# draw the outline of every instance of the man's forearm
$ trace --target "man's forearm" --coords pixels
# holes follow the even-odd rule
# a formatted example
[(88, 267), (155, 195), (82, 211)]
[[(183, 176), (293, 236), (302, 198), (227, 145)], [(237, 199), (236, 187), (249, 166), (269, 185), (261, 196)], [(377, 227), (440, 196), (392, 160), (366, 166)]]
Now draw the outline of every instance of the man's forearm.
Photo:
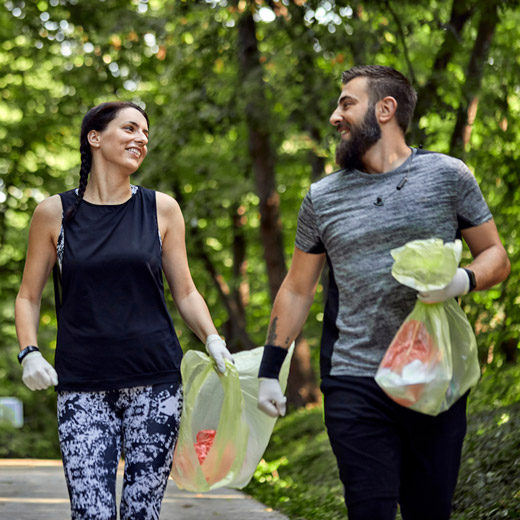
[(310, 308), (312, 304), (314, 295), (304, 296), (293, 292), (282, 285), (275, 300), (270, 320), (266, 343), (270, 345), (288, 348), (300, 333), (307, 318)]
[(500, 246), (494, 245), (483, 251), (477, 256), (471, 264), (466, 266), (475, 273), (476, 285), (475, 290), (486, 290), (505, 280), (509, 274), (510, 270), (510, 262), (504, 249)]

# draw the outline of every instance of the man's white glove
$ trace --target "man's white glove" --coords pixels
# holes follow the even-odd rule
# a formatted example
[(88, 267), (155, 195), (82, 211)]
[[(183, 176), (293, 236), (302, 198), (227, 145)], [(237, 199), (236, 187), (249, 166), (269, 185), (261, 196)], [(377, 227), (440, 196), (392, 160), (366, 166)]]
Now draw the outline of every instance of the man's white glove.
[(219, 371), (224, 374), (226, 370), (225, 358), (234, 364), (234, 360), (231, 354), (227, 348), (224, 340), (217, 334), (210, 334), (206, 340), (206, 349), (209, 354), (215, 362)]
[(25, 356), (21, 363), (23, 368), (23, 372), (22, 379), (25, 385), (31, 390), (43, 390), (53, 385), (58, 385), (58, 377), (54, 367), (45, 360), (40, 352), (31, 352)]
[(286, 411), (286, 397), (284, 397), (278, 379), (266, 378), (260, 378), (259, 385), (257, 406), (261, 411), (274, 418), (285, 415)]
[(451, 282), (445, 287), (439, 290), (423, 291), (418, 293), (418, 299), (425, 303), (429, 304), (442, 302), (451, 298), (454, 298), (468, 293), (470, 285), (469, 274), (462, 268), (458, 268)]

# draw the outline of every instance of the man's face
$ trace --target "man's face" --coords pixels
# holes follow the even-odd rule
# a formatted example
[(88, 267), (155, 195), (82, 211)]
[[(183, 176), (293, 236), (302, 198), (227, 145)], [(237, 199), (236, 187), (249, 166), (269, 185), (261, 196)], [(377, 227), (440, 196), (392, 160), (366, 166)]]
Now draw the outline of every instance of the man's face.
[(340, 133), (341, 139), (336, 151), (336, 161), (342, 169), (362, 168), (362, 159), (365, 154), (381, 137), (381, 129), (375, 115), (375, 105), (370, 102), (367, 85), (368, 80), (362, 76), (350, 81), (344, 86), (336, 109), (331, 116), (330, 121)]

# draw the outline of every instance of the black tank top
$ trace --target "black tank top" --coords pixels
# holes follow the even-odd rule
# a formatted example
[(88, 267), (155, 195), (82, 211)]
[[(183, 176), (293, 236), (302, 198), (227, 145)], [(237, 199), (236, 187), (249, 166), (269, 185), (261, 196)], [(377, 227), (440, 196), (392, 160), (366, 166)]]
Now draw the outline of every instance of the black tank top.
[[(54, 271), (55, 292), (58, 327), (55, 363), (59, 381), (58, 390), (96, 391), (180, 381), (180, 367), (182, 352), (164, 297), (161, 254), (162, 250), (158, 227), (155, 191), (133, 186), (133, 196), (125, 203), (118, 205), (96, 205), (82, 201), (74, 218), (63, 225), (58, 248), (58, 261)], [(75, 189), (60, 194), (64, 212), (76, 201)]]

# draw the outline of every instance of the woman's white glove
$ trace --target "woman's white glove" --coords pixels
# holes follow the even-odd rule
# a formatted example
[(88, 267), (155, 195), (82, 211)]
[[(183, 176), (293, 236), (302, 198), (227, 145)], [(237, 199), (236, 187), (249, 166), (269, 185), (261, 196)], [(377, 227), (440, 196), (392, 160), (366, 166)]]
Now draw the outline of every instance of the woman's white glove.
[(215, 362), (219, 371), (224, 374), (226, 370), (225, 359), (229, 360), (230, 362), (235, 363), (233, 358), (231, 354), (227, 348), (224, 340), (217, 334), (210, 334), (206, 340), (206, 349), (209, 354)]
[(425, 303), (429, 304), (442, 302), (468, 293), (470, 285), (469, 274), (462, 268), (458, 268), (451, 282), (445, 287), (439, 290), (423, 291), (418, 293), (418, 299)]
[(259, 385), (257, 408), (271, 417), (276, 418), (279, 416), (285, 416), (286, 410), (286, 398), (283, 394), (278, 379), (266, 378), (260, 378)]
[(58, 385), (58, 377), (54, 367), (45, 360), (40, 352), (32, 352), (27, 354), (22, 361), (23, 372), (22, 379), (25, 385), (31, 390), (43, 390), (53, 385)]

